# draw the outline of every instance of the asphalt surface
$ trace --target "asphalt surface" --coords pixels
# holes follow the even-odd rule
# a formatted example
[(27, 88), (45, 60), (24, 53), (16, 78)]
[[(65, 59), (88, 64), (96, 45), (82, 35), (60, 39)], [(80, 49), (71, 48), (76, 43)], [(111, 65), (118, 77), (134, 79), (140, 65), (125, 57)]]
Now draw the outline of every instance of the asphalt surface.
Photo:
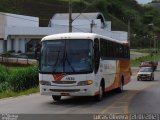
[[(72, 120), (71, 118), (78, 120), (84, 119), (85, 120), (89, 120), (98, 119), (93, 115), (96, 114), (110, 115), (113, 114), (132, 114), (139, 113), (137, 114), (146, 113), (144, 114), (149, 113), (149, 114), (154, 113), (160, 113), (160, 76), (160, 72), (158, 69), (155, 73), (155, 81), (137, 81), (136, 78), (136, 69), (133, 74), (132, 79), (130, 83), (124, 86), (124, 91), (121, 93), (117, 93), (114, 91), (107, 93), (106, 94), (104, 98), (101, 102), (98, 102), (94, 101), (92, 97), (62, 97), (62, 100), (58, 102), (51, 100), (53, 99), (49, 96), (41, 96), (39, 93), (26, 96), (24, 96), (13, 98), (9, 98), (0, 100), (0, 113), (2, 113), (5, 118), (5, 114), (18, 114), (20, 119), (22, 115), (22, 118), (27, 119), (36, 119), (40, 120), (48, 117), (48, 120), (52, 118), (55, 118), (52, 120)], [(28, 117), (24, 117), (25, 115), (27, 116), (28, 114)], [(1, 116), (0, 115), (0, 120), (1, 120)], [(98, 116), (101, 117), (103, 116)]]
[(157, 70), (155, 73), (155, 80), (153, 81), (139, 81), (140, 84), (147, 84), (149, 83), (153, 85), (149, 86), (146, 88), (142, 90), (136, 95), (135, 96), (132, 100), (130, 104), (129, 109), (130, 113), (143, 113), (147, 114), (148, 112), (148, 114), (153, 113), (160, 113), (160, 73), (159, 75), (160, 71), (160, 70)]

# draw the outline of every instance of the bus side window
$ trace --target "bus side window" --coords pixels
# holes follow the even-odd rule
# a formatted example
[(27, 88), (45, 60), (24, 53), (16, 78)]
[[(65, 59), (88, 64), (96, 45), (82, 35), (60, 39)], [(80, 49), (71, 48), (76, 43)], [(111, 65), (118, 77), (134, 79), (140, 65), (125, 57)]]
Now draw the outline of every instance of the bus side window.
[(96, 39), (94, 41), (94, 69), (95, 73), (97, 73), (99, 68), (100, 58), (99, 44), (99, 40), (97, 39)]

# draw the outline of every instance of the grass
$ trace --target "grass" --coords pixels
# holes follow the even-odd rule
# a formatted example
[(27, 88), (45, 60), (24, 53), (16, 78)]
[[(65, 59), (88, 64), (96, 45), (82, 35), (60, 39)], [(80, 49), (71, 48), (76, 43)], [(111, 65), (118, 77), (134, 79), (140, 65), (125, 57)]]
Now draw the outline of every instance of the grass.
[(149, 53), (148, 54), (152, 51), (154, 50), (152, 49), (153, 50), (150, 49), (135, 49), (131, 51), (136, 52), (145, 53)]
[(160, 54), (155, 54), (152, 56), (150, 55), (142, 57), (136, 59), (131, 61), (132, 65), (132, 67), (138, 67), (139, 66), (141, 62), (146, 61), (155, 61), (153, 60), (158, 61), (160, 60)]
[(37, 66), (28, 66), (10, 65), (5, 65), (5, 66), (0, 64), (0, 99), (4, 98), (20, 96), (24, 95), (28, 95), (30, 94), (39, 92), (39, 88), (37, 87), (39, 83), (38, 82), (38, 73)]
[(0, 94), (0, 99), (5, 98), (11, 97), (15, 97), (25, 95), (27, 95), (39, 92), (39, 87), (34, 87), (36, 88), (32, 88), (28, 90), (20, 92), (6, 91), (5, 91), (1, 93)]

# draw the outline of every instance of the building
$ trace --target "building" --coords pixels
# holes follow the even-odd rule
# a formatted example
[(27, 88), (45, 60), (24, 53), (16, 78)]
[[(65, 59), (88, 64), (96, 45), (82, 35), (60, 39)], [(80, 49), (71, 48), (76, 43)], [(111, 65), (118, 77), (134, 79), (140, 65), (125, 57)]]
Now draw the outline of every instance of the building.
[(0, 12), (0, 53), (6, 52), (9, 51), (21, 52), (24, 53), (30, 51), (29, 48), (27, 49), (31, 42), (31, 40), (38, 39), (40, 40), (43, 36), (45, 36), (49, 34), (52, 34), (52, 29), (47, 27), (39, 27), (39, 18), (35, 17), (20, 15), (12, 14), (8, 13), (4, 13)]
[[(49, 23), (48, 27), (39, 27), (39, 19), (38, 17), (34, 17), (21, 15), (6, 13), (0, 12), (0, 53), (4, 53), (8, 51), (25, 53), (30, 52), (34, 52), (35, 47), (41, 39), (44, 36), (53, 34), (62, 33), (68, 32), (69, 28), (68, 22), (69, 23), (68, 17), (69, 19), (69, 14), (67, 13), (55, 14), (51, 19)], [(121, 40), (127, 40), (127, 32), (121, 31), (111, 31), (111, 23), (110, 21), (106, 21), (102, 13), (73, 13), (72, 16), (72, 21), (73, 19), (72, 26), (72, 31), (75, 32), (92, 32), (107, 36), (114, 38), (117, 38)]]

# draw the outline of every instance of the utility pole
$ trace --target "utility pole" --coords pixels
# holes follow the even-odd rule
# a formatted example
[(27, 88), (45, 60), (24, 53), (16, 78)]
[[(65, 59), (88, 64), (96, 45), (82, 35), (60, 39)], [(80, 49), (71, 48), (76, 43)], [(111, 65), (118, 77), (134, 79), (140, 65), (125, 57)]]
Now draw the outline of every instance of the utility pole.
[(130, 31), (131, 33), (130, 28), (130, 18), (128, 18), (128, 43), (130, 48)]
[(72, 0), (69, 0), (69, 32), (72, 32)]
[(94, 25), (95, 25), (94, 21), (92, 19), (90, 26), (90, 31), (92, 34), (93, 29), (92, 31)]
[(151, 23), (147, 25), (151, 26), (151, 28), (153, 36), (154, 47), (153, 52), (154, 50), (153, 54), (154, 52), (154, 62), (155, 60), (155, 59), (156, 49), (157, 51), (156, 46), (156, 39), (154, 31), (154, 25), (155, 24)]

